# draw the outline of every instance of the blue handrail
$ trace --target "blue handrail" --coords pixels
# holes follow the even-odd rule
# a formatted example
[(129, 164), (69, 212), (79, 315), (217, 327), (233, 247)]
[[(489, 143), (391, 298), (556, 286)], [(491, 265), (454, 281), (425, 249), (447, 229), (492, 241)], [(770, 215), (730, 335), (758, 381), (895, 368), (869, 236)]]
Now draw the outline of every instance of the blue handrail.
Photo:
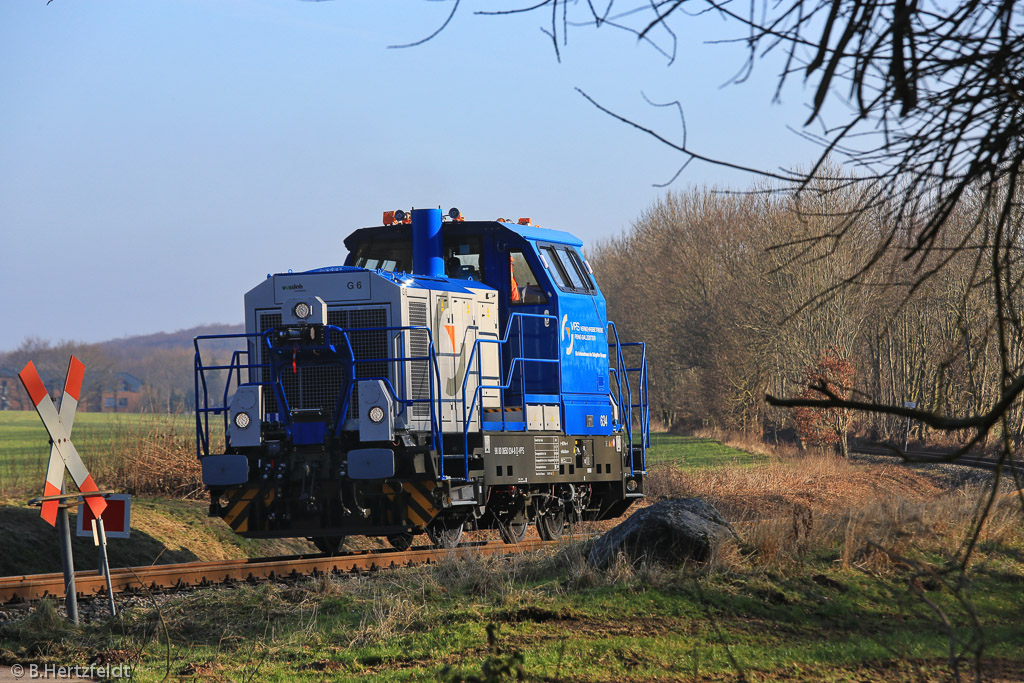
[[(318, 353), (318, 363), (324, 365), (345, 365), (348, 371), (345, 387), (337, 397), (332, 434), (341, 436), (357, 382), (380, 380), (403, 414), (414, 404), (427, 403), (432, 441), (442, 464), (440, 478), (449, 479), (444, 469), (444, 460), (459, 454), (445, 455), (441, 422), (444, 403), (455, 403), (460, 399), (443, 397), (438, 357), (431, 330), (425, 326), (394, 326), (345, 329), (327, 324), (324, 329), (340, 336), (340, 343), (294, 346), (295, 352)], [(223, 415), (226, 445), (229, 445), (229, 394), (233, 380), (235, 386), (267, 385), (274, 395), (289, 434), (292, 422), (281, 378), (289, 365), (278, 357), (287, 347), (275, 345), (271, 329), (264, 332), (197, 336), (194, 341), (194, 382), (197, 456), (209, 455), (209, 414)], [(555, 314), (511, 313), (503, 337), (479, 337), (479, 328), (472, 326), (477, 332), (466, 366), (461, 389), (464, 475), (469, 480), (469, 426), (482, 405), (484, 390), (497, 390), (501, 414), (501, 429), (506, 429), (505, 392), (518, 380), (525, 418), (525, 367), (532, 363), (559, 363), (559, 358), (532, 357), (524, 354), (524, 321), (531, 319), (558, 322)], [(646, 449), (650, 447), (650, 410), (646, 345), (642, 342), (621, 343), (615, 323), (608, 321), (609, 347), (616, 362), (608, 369), (616, 384), (612, 394), (624, 414), (616, 428), (624, 431), (630, 455), (630, 473), (646, 472)], [(255, 340), (272, 353), (267, 363), (251, 363), (250, 348), (234, 351), (228, 365), (203, 365), (200, 341), (232, 339)], [(369, 332), (398, 332), (388, 340), (394, 354), (383, 358), (356, 358), (350, 334)], [(428, 398), (407, 397), (407, 363), (427, 362)], [(227, 371), (220, 405), (210, 406), (207, 372)], [(427, 355), (405, 356), (406, 334), (419, 331), (427, 335)], [(482, 344), (498, 344), (498, 375), (484, 377)], [(387, 374), (356, 378), (358, 364), (384, 363), (394, 367), (394, 380)], [(509, 360), (507, 376), (503, 376), (504, 354), (515, 331), (518, 335), (519, 345), (516, 355)], [(252, 379), (253, 370), (271, 370), (262, 381), (242, 382), (242, 370), (246, 370)], [(626, 363), (626, 348), (639, 351), (639, 366), (630, 368)], [(475, 373), (477, 384), (469, 398), (469, 379)], [(636, 375), (635, 395), (630, 375)], [(558, 393), (561, 394), (561, 376), (558, 372)]]
[[(646, 472), (646, 449), (650, 447), (650, 428), (648, 381), (646, 355), (646, 344), (642, 342), (621, 343), (615, 322), (608, 321), (607, 325), (611, 332), (609, 336), (609, 348), (615, 348), (616, 366), (610, 368), (610, 374), (615, 377), (620, 411), (625, 413), (622, 417), (622, 426), (625, 428), (630, 457), (630, 466), (631, 474)], [(638, 469), (635, 461), (633, 413), (634, 409), (640, 409), (640, 466)], [(640, 366), (635, 368), (627, 367), (623, 347), (637, 347), (640, 352)], [(637, 392), (637, 403), (633, 403), (633, 392), (629, 377), (630, 373), (639, 373)]]
[[(232, 355), (231, 363), (226, 366), (222, 365), (204, 366), (201, 359), (200, 341), (213, 339), (254, 338), (261, 335), (249, 333), (217, 335), (201, 335), (194, 338), (194, 401), (196, 425), (196, 441), (197, 457), (209, 454), (209, 414), (225, 414), (225, 436), (227, 440), (227, 393), (230, 384), (231, 372), (237, 370), (237, 378), (241, 378), (241, 369), (264, 368), (269, 366), (258, 364), (240, 364), (240, 354), (249, 352), (235, 350)], [(212, 408), (209, 405), (206, 371), (228, 370), (228, 376), (225, 386), (223, 405)], [(202, 407), (200, 407), (200, 397), (202, 397)], [(204, 390), (200, 393), (200, 384)]]
[[(441, 430), (438, 414), (442, 405), (440, 376), (435, 346), (430, 329), (424, 326), (374, 327), (344, 329), (327, 324), (324, 329), (339, 333), (348, 352), (338, 363), (346, 362), (349, 370), (345, 390), (339, 394), (333, 434), (340, 435), (356, 383), (362, 381), (383, 380), (387, 391), (402, 408), (418, 403), (427, 403), (430, 407), (430, 423), (434, 446), (440, 456), (444, 457)], [(241, 370), (269, 369), (271, 377), (267, 380), (246, 382), (248, 386), (261, 385), (270, 387), (279, 406), (287, 429), (291, 429), (290, 412), (280, 379), (288, 364), (274, 361), (275, 355), (270, 355), (272, 363), (241, 363), (240, 356), (249, 352), (236, 350), (229, 365), (203, 365), (200, 347), (200, 341), (237, 338), (258, 339), (271, 351), (282, 351), (281, 347), (275, 346), (271, 337), (272, 329), (261, 333), (248, 333), (217, 335), (202, 335), (195, 338), (194, 376), (197, 446), (197, 456), (209, 455), (209, 414), (224, 414), (225, 439), (228, 439), (228, 397), (234, 372), (236, 386), (242, 386)], [(404, 333), (412, 331), (423, 331), (428, 336), (427, 356), (399, 356), (382, 358), (355, 358), (349, 334), (376, 331), (399, 331), (399, 339), (404, 339)], [(429, 397), (425, 399), (407, 398), (399, 394), (388, 377), (356, 377), (355, 366), (361, 363), (393, 363), (404, 373), (404, 362), (420, 361), (428, 363)], [(210, 408), (206, 372), (228, 369), (221, 405)], [(337, 344), (326, 344), (313, 346), (303, 345), (301, 350), (337, 354)], [(324, 365), (336, 364), (321, 360)]]
[[(526, 318), (558, 320), (557, 316), (548, 314), (536, 314), (516, 312), (511, 314), (503, 338), (476, 338), (466, 366), (467, 370), (463, 380), (461, 390), (463, 414), (463, 456), (465, 463), (465, 477), (469, 480), (469, 449), (468, 442), (469, 426), (478, 402), (481, 398), (483, 390), (496, 388), (499, 392), (502, 428), (505, 428), (505, 413), (504, 390), (511, 388), (513, 377), (517, 367), (524, 366), (528, 363), (559, 363), (559, 359), (536, 358), (520, 355), (511, 359), (507, 381), (497, 385), (483, 385), (483, 370), (480, 365), (482, 358), (478, 350), (483, 343), (499, 344), (498, 366), (502, 367), (501, 349), (508, 343), (513, 324), (518, 321), (519, 335), (519, 350), (522, 355), (523, 343), (523, 328), (522, 319)], [(466, 396), (468, 381), (475, 357), (477, 362), (477, 375), (479, 379), (471, 403)], [(520, 371), (521, 385), (521, 394), (524, 400), (523, 409), (525, 419), (525, 373)], [(561, 377), (559, 373), (559, 382), (558, 393), (561, 394)]]

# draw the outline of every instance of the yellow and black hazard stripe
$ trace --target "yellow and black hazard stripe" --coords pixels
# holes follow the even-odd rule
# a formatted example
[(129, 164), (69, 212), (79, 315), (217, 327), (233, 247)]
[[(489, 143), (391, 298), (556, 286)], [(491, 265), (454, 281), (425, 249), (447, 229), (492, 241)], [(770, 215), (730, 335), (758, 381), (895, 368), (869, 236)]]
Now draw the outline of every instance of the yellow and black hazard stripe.
[(260, 502), (266, 508), (270, 506), (274, 499), (275, 493), (273, 487), (265, 487), (250, 486), (233, 492), (229, 497), (227, 508), (223, 518), (236, 533), (244, 533), (250, 530), (250, 520), (254, 509)]
[(393, 519), (394, 524), (407, 522), (413, 525), (425, 527), (439, 512), (433, 501), (432, 491), (436, 486), (436, 482), (430, 480), (402, 482), (400, 487), (393, 484), (384, 484), (381, 491), (392, 501), (399, 501), (399, 513), (404, 503), (404, 519)]

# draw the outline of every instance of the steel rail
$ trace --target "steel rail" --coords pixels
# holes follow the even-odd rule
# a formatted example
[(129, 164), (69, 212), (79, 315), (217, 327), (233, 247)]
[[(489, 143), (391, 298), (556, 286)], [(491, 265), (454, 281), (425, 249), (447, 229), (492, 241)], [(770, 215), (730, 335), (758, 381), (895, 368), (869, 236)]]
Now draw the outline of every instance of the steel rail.
[[(850, 448), (851, 453), (889, 457), (902, 460), (907, 464), (948, 464), (957, 465), (979, 469), (995, 470), (999, 464), (996, 459), (988, 457), (972, 455), (963, 455), (953, 459), (949, 459), (950, 454), (939, 453), (924, 451), (907, 451), (903, 453), (895, 452), (891, 449), (883, 447), (860, 446)], [(1014, 468), (1024, 475), (1024, 464), (1017, 463), (1013, 464), (1003, 463), (1004, 469)]]
[[(448, 557), (472, 554), (483, 555), (509, 555), (528, 552), (556, 546), (560, 541), (543, 541), (531, 539), (514, 545), (508, 545), (498, 541), (466, 543), (452, 549), (421, 547), (404, 551), (386, 550), (355, 551), (332, 556), (298, 556), (158, 565), (111, 569), (111, 585), (114, 593), (208, 586), (216, 584), (331, 574), (351, 573), (405, 567), (436, 562)], [(62, 573), (0, 577), (0, 604), (49, 597), (64, 598), (64, 578)], [(77, 594), (83, 596), (104, 594), (106, 589), (105, 578), (95, 569), (75, 573)]]

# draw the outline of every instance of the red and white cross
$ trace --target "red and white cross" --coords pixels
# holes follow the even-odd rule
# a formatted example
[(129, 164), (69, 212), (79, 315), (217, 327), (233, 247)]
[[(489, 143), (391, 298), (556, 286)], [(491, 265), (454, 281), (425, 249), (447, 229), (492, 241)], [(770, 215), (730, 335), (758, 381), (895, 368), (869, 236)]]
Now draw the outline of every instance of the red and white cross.
[[(99, 490), (70, 439), (70, 435), (79, 399), (84, 372), (84, 364), (72, 355), (68, 370), (59, 413), (48, 393), (33, 363), (29, 362), (19, 375), (50, 437), (51, 449), (43, 496), (61, 495), (65, 467), (82, 493), (90, 493)], [(58, 500), (43, 501), (41, 517), (52, 525), (56, 524)], [(94, 516), (99, 519), (107, 505), (102, 496), (86, 496), (85, 500)]]

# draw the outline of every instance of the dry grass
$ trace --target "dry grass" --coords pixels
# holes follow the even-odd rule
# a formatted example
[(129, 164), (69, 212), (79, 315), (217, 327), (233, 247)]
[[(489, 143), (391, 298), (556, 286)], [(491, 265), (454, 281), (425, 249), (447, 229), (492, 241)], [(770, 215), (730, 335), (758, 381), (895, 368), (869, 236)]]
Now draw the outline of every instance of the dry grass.
[(701, 497), (711, 501), (730, 521), (739, 522), (755, 520), (787, 514), (794, 507), (806, 508), (813, 513), (825, 513), (848, 507), (861, 507), (880, 498), (919, 500), (931, 499), (944, 491), (932, 478), (900, 465), (875, 465), (868, 467), (828, 455), (814, 454), (795, 458), (779, 458), (757, 467), (724, 467), (684, 472), (670, 466), (653, 468), (648, 478), (647, 494), (654, 500), (673, 497)]
[[(732, 467), (687, 471), (668, 466), (656, 467), (648, 474), (647, 491), (651, 500), (679, 497), (699, 497), (708, 500), (735, 524), (744, 542), (743, 553), (723, 547), (710, 566), (735, 566), (746, 562), (773, 567), (801, 566), (811, 554), (833, 554), (836, 563), (882, 573), (896, 563), (893, 557), (929, 555), (956, 560), (976, 525), (982, 505), (992, 488), (978, 485), (951, 489), (923, 472), (896, 464), (858, 464), (831, 455), (813, 454), (775, 459), (758, 467)], [(1019, 530), (1023, 514), (1019, 496), (999, 495), (978, 539), (982, 543), (1005, 541)]]
[(201, 498), (204, 494), (200, 464), (196, 456), (194, 434), (189, 421), (170, 415), (165, 419), (141, 419), (133, 423), (126, 423), (112, 431), (110, 438), (110, 455), (105, 464), (97, 459), (98, 478), (106, 486), (137, 495), (145, 495), (190, 498)]
[(705, 428), (696, 431), (691, 435), (700, 438), (714, 440), (733, 448), (755, 455), (767, 457), (793, 457), (804, 454), (795, 444), (781, 442), (776, 445), (769, 444), (757, 435), (733, 431), (727, 431), (716, 428)]

